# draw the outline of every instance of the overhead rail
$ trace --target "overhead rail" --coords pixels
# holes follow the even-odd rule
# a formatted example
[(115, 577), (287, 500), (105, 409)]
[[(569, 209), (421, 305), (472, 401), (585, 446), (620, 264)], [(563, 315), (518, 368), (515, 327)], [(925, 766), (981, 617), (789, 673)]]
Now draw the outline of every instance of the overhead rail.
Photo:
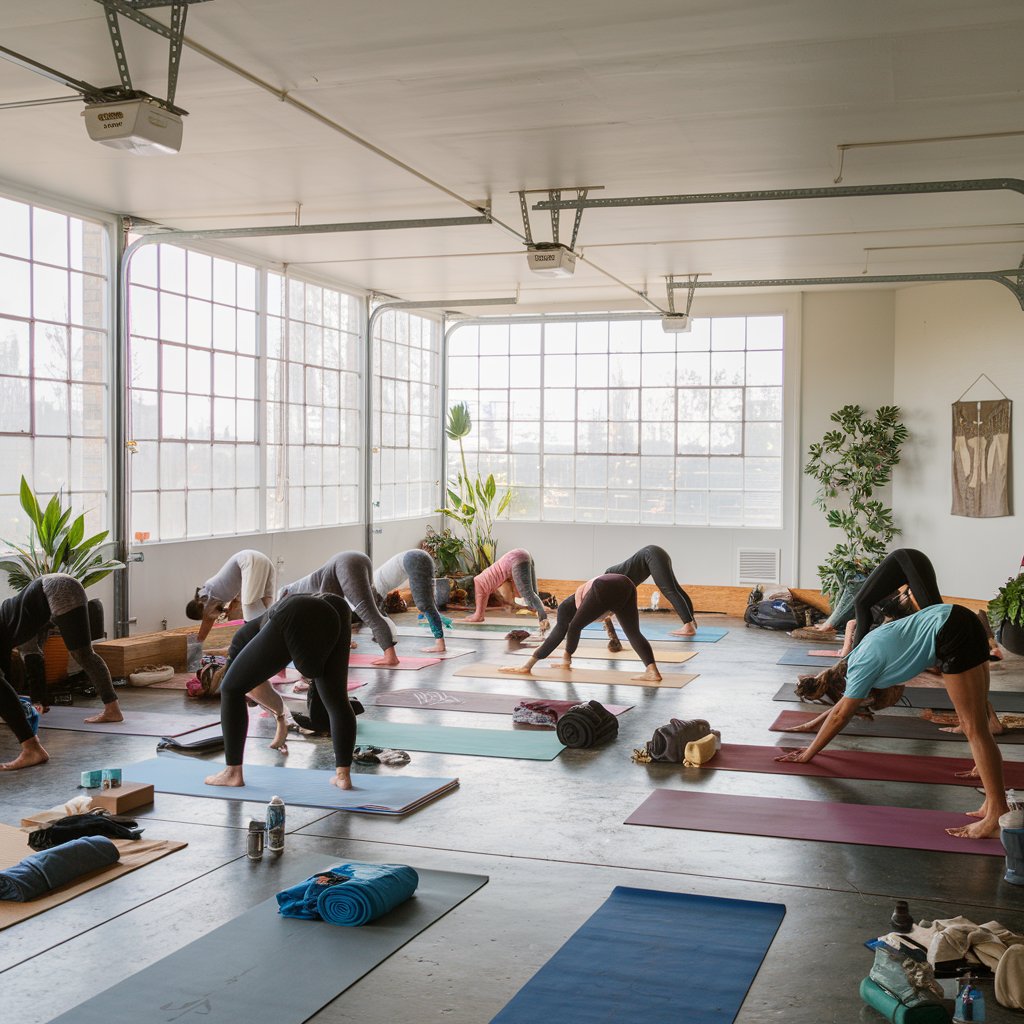
[(985, 178), (944, 181), (893, 183), (866, 185), (838, 185), (818, 187), (664, 195), (656, 196), (585, 198), (572, 200), (552, 199), (535, 203), (531, 209), (537, 211), (552, 211), (556, 209), (602, 209), (647, 207), (671, 205), (700, 205), (704, 204), (885, 196), (1006, 190), (1024, 194), (1024, 178)]

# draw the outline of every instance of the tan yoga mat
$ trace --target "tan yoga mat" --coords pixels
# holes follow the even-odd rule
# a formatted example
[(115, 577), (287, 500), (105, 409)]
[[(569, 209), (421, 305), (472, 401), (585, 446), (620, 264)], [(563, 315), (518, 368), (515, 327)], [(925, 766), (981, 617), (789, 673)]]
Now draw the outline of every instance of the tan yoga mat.
[[(27, 902), (0, 901), (0, 931), (63, 903), (145, 865), (186, 847), (188, 843), (168, 840), (112, 840), (120, 851), (121, 859), (115, 864), (84, 876), (72, 883), (55, 890), (38, 899)], [(0, 824), (0, 870), (6, 870), (34, 852), (28, 845), (28, 833), (8, 825)]]
[[(472, 629), (479, 626), (498, 625), (513, 627), (532, 628), (537, 626), (538, 618), (533, 611), (521, 615), (504, 613), (490, 612), (485, 613), (485, 621), (480, 623), (464, 621), (458, 612), (453, 615), (449, 615), (453, 621), (453, 627), (461, 629)], [(549, 615), (549, 620), (553, 619), (553, 611)]]
[[(581, 645), (574, 655), (574, 659), (605, 659), (617, 661), (630, 661), (641, 666), (640, 660), (630, 647), (617, 652), (610, 652), (606, 646), (589, 648)], [(681, 664), (696, 656), (698, 652), (654, 650), (656, 662), (670, 664)], [(535, 649), (523, 648), (508, 653), (513, 655), (526, 657), (531, 655)], [(553, 653), (561, 654), (565, 647), (561, 645)]]
[(482, 664), (478, 664), (462, 667), (452, 674), (459, 677), (498, 679), (505, 681), (517, 679), (532, 679), (538, 681), (549, 681), (584, 684), (593, 683), (647, 687), (659, 689), (664, 688), (681, 688), (696, 678), (697, 674), (683, 674), (679, 673), (665, 674), (661, 682), (652, 682), (633, 680), (630, 672), (610, 669), (597, 669), (575, 668), (568, 670), (558, 667), (533, 668), (530, 676), (517, 676), (512, 674), (500, 673), (498, 665)]

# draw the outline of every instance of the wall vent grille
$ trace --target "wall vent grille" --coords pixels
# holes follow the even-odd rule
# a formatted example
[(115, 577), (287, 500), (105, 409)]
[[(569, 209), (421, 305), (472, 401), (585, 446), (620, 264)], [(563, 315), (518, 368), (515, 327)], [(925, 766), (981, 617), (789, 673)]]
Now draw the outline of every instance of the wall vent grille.
[(781, 549), (766, 549), (742, 548), (737, 550), (737, 580), (738, 584), (781, 583), (780, 576)]

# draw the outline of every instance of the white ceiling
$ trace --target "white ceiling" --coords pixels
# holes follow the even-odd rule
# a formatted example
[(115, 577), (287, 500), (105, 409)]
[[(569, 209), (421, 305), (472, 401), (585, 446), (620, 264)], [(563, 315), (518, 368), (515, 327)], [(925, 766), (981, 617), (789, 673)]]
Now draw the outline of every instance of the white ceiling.
[[(838, 171), (838, 144), (1024, 130), (1024, 4), (1014, 0), (862, 0), (856, 4), (802, 0), (522, 0), (517, 4), (408, 0), (214, 0), (190, 8), (187, 35), (198, 44), (300, 101), (469, 201), (491, 200), (495, 217), (521, 228), (515, 189), (603, 184), (602, 197), (830, 185)], [(640, 308), (641, 302), (608, 274), (664, 303), (663, 274), (703, 273), (717, 279), (992, 270), (1016, 266), (1024, 252), (1024, 196), (1002, 192), (586, 211), (577, 245), (593, 265), (580, 264), (572, 282), (547, 282), (528, 273), (518, 238), (497, 226), (247, 240), (232, 245), (348, 284), (413, 300), (520, 294), (522, 308)], [(192, 228), (292, 223), (299, 203), (303, 223), (467, 215), (467, 206), (194, 50), (185, 50), (176, 102), (190, 111), (180, 155), (142, 159), (88, 142), (77, 103), (0, 110), (0, 180), (101, 209)], [(117, 80), (101, 6), (92, 0), (0, 0), (2, 45), (101, 86)], [(1023, 136), (858, 149), (846, 154), (843, 181), (849, 184), (1024, 175)], [(162, 96), (166, 77), (166, 42), (121, 19), (135, 86)], [(68, 94), (62, 87), (0, 60), (0, 104)], [(535, 236), (549, 238), (546, 215), (535, 213)], [(563, 213), (563, 240), (572, 219)]]

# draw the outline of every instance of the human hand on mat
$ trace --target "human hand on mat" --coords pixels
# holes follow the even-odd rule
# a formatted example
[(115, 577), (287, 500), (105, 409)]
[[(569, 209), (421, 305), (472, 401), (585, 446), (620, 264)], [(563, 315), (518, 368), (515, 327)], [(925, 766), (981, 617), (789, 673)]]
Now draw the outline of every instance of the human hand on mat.
[(808, 756), (808, 748), (800, 748), (802, 749), (790, 750), (774, 759), (777, 762), (807, 763), (812, 759), (813, 755)]
[(331, 783), (340, 789), (345, 790), (350, 790), (353, 788), (350, 774), (350, 768), (339, 766), (336, 769), (336, 775), (330, 779)]
[(963, 771), (954, 772), (954, 776), (958, 778), (964, 778), (975, 779), (980, 778), (980, 774), (976, 765), (973, 765), (971, 769)]
[(372, 664), (376, 666), (391, 667), (399, 665), (399, 660), (393, 646), (385, 650), (382, 658), (374, 660)]

